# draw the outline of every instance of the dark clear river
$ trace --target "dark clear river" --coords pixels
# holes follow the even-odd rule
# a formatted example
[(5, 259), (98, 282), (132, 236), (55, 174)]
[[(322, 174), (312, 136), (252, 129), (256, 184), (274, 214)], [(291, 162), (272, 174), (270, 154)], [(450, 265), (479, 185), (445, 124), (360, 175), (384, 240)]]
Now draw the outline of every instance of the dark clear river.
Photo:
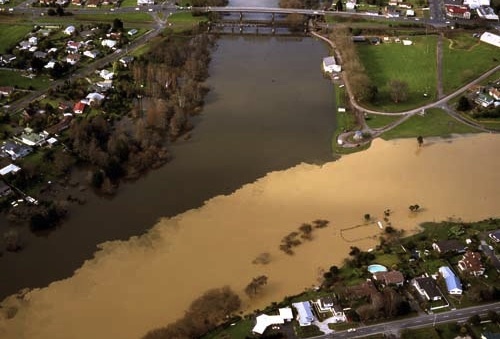
[[(202, 114), (196, 118), (191, 140), (181, 141), (171, 147), (174, 160), (133, 183), (122, 184), (116, 197), (112, 199), (101, 198), (87, 192), (88, 204), (71, 208), (69, 218), (61, 227), (44, 237), (34, 236), (27, 230), (20, 231), (26, 249), (18, 253), (5, 253), (0, 259), (0, 299), (25, 287), (43, 287), (53, 281), (69, 277), (87, 259), (91, 259), (99, 243), (110, 240), (125, 239), (143, 233), (154, 225), (159, 218), (173, 216), (184, 211), (201, 206), (205, 200), (220, 194), (229, 194), (243, 185), (251, 182), (271, 171), (282, 170), (303, 162), (320, 164), (332, 160), (331, 139), (335, 123), (333, 86), (321, 75), (321, 59), (328, 54), (327, 46), (311, 38), (236, 35), (221, 37), (213, 54), (207, 86), (211, 87)], [(5, 219), (0, 219), (1, 235), (7, 229)], [(234, 1), (232, 5), (251, 5), (252, 1)], [(276, 6), (275, 1), (268, 1), (270, 6)]]

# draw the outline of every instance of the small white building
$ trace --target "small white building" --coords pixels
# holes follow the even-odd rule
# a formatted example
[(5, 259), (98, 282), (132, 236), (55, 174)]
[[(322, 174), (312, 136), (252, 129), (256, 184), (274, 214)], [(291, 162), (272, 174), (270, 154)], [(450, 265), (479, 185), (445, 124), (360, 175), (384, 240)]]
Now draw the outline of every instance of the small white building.
[(489, 32), (485, 32), (481, 35), (480, 40), (486, 43), (491, 44), (497, 47), (500, 47), (500, 36)]
[(92, 59), (93, 59), (97, 58), (100, 54), (101, 53), (97, 50), (88, 50), (83, 52), (83, 55), (88, 57)]
[(76, 32), (76, 28), (73, 26), (69, 26), (64, 30), (64, 34), (69, 35), (71, 35), (75, 33)]
[(412, 41), (410, 40), (408, 40), (404, 39), (403, 41), (402, 39), (402, 44), (405, 46), (410, 46), (412, 45)]
[(104, 69), (99, 72), (100, 77), (104, 79), (105, 80), (112, 80), (114, 76), (114, 73), (109, 71), (105, 69)]
[(296, 309), (298, 314), (297, 317), (300, 326), (310, 326), (315, 319), (315, 318), (312, 312), (311, 305), (309, 301), (305, 301), (303, 302), (293, 303), (292, 306)]
[(4, 176), (10, 173), (15, 173), (22, 169), (21, 168), (13, 164), (10, 164), (0, 169), (0, 175)]
[(336, 61), (334, 56), (331, 56), (323, 58), (323, 64), (322, 62), (323, 70), (328, 73), (339, 72), (341, 71), (341, 66), (336, 64)]
[(470, 9), (474, 9), (478, 8), (482, 6), (490, 6), (490, 0), (464, 0), (463, 3), (464, 6), (468, 6)]
[(140, 6), (154, 5), (154, 0), (137, 0), (137, 5)]
[(116, 46), (117, 45), (117, 41), (108, 39), (104, 39), (101, 41), (101, 45), (105, 47), (112, 48)]

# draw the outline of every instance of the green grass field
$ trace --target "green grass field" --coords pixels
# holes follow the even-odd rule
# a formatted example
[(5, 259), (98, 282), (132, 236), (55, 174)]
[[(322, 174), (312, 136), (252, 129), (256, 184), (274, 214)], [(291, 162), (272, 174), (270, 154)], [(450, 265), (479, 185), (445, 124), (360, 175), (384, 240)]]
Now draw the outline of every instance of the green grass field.
[(481, 42), (477, 38), (473, 38), (470, 33), (462, 33), (443, 42), (443, 88), (446, 93), (451, 92), (477, 77), (483, 73), (499, 64), (500, 60), (497, 47)]
[(382, 134), (382, 138), (386, 140), (398, 138), (405, 138), (416, 137), (419, 135), (423, 137), (433, 137), (437, 136), (444, 137), (454, 134), (477, 133), (479, 131), (461, 123), (447, 115), (445, 112), (439, 109), (430, 109), (425, 111), (425, 116), (415, 115), (402, 124), (393, 129)]
[(28, 89), (31, 85), (35, 90), (47, 88), (50, 81), (47, 76), (39, 76), (32, 79), (22, 76), (20, 72), (16, 72), (4, 70), (0, 70), (0, 86), (16, 86), (21, 89)]
[[(385, 43), (378, 45), (362, 44), (358, 45), (358, 49), (359, 55), (368, 75), (378, 88), (379, 94), (379, 98), (376, 104), (377, 109), (392, 111), (402, 111), (411, 108), (417, 107), (436, 98), (436, 36), (419, 36), (408, 38), (414, 43), (410, 46), (405, 46), (401, 43)], [(396, 104), (390, 99), (388, 82), (395, 79), (405, 81), (408, 85), (409, 93), (406, 101), (398, 104)], [(426, 92), (428, 97), (423, 97)]]
[(396, 121), (402, 117), (400, 116), (379, 115), (377, 114), (368, 114), (365, 116), (365, 120), (368, 126), (372, 128), (380, 128), (388, 125)]
[(249, 336), (254, 325), (253, 320), (241, 320), (234, 325), (235, 326), (230, 326), (226, 328), (215, 331), (203, 336), (202, 339), (214, 339), (235, 338), (233, 339), (240, 338), (244, 338), (247, 336)]
[(32, 26), (26, 25), (12, 25), (0, 24), (0, 31), (2, 32), (0, 35), (0, 54), (6, 53), (7, 49), (14, 46), (25, 36), (32, 30)]

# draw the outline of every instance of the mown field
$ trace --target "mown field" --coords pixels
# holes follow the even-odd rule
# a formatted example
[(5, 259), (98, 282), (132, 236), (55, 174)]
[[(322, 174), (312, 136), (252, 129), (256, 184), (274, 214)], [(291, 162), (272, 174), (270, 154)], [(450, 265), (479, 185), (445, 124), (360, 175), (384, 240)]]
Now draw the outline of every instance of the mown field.
[(472, 37), (472, 32), (453, 34), (443, 42), (443, 87), (446, 94), (456, 89), (473, 80), (486, 71), (500, 64), (500, 55), (497, 47), (479, 41), (479, 39)]
[(18, 42), (32, 30), (32, 26), (28, 25), (16, 25), (0, 24), (0, 54), (6, 53), (8, 48), (15, 46), (17, 42)]
[(382, 136), (383, 139), (388, 140), (398, 138), (406, 138), (419, 136), (426, 137), (433, 137), (437, 136), (444, 137), (449, 136), (452, 134), (477, 133), (479, 131), (460, 122), (447, 115), (445, 112), (440, 109), (430, 109), (425, 111), (425, 115), (415, 115), (402, 124), (389, 131), (385, 132)]
[[(378, 88), (378, 99), (375, 105), (379, 110), (394, 111), (401, 111), (420, 106), (424, 103), (432, 101), (436, 98), (436, 36), (416, 36), (407, 38), (414, 43), (410, 46), (405, 46), (401, 43), (383, 43), (379, 45), (364, 44), (359, 44), (357, 49), (361, 60), (369, 77)], [(406, 101), (396, 104), (390, 99), (390, 88), (388, 84), (392, 80), (398, 80), (405, 81), (408, 85), (408, 97)]]

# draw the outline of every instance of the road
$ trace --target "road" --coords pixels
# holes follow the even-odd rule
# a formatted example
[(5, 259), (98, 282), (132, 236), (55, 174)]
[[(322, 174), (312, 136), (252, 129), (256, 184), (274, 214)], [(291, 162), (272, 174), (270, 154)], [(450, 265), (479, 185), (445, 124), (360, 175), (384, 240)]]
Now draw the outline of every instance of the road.
[(411, 318), (372, 325), (358, 327), (355, 332), (341, 331), (316, 337), (314, 339), (333, 338), (359, 338), (382, 333), (391, 334), (397, 334), (403, 329), (410, 328), (412, 329), (431, 326), (438, 324), (452, 322), (465, 322), (472, 316), (476, 314), (481, 315), (486, 315), (489, 310), (500, 312), (500, 301), (492, 304), (483, 305), (460, 309), (434, 314), (426, 314)]

